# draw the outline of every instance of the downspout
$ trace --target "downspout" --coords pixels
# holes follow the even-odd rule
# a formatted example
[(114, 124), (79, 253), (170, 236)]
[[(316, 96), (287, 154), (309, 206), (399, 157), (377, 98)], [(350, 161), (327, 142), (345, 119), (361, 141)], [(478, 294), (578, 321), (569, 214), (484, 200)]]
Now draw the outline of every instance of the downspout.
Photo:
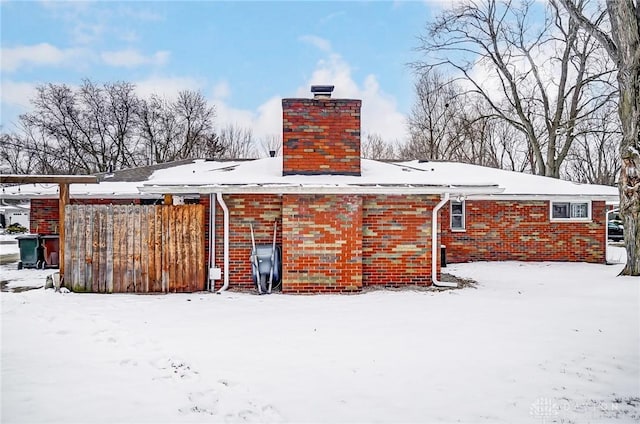
[(431, 275), (433, 284), (438, 287), (457, 287), (457, 283), (439, 281), (437, 277), (438, 245), (438, 230), (437, 226), (438, 222), (438, 211), (450, 200), (450, 193), (444, 193), (444, 195), (439, 203), (434, 208), (432, 214), (432, 257), (431, 259), (432, 271)]
[(224, 281), (223, 286), (216, 292), (219, 294), (226, 290), (229, 285), (229, 211), (227, 206), (223, 198), (222, 193), (218, 192), (217, 197), (218, 202), (223, 210), (224, 216), (224, 253), (223, 251), (224, 259)]
[[(215, 264), (215, 244), (216, 240), (215, 217), (215, 213), (216, 205), (213, 193), (209, 195), (209, 205), (210, 209), (209, 222), (209, 267), (208, 269), (210, 273)], [(209, 277), (209, 291), (215, 291), (215, 280), (212, 279), (210, 274)]]

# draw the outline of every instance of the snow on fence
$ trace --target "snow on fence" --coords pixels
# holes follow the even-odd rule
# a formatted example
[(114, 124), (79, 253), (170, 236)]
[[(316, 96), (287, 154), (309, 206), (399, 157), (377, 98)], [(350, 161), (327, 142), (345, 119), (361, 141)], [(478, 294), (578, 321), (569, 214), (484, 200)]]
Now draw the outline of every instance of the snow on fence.
[(205, 286), (205, 213), (203, 205), (143, 205), (67, 205), (65, 212), (65, 259), (64, 285), (75, 292), (114, 293), (134, 292), (138, 293), (171, 292), (190, 292), (203, 290)]

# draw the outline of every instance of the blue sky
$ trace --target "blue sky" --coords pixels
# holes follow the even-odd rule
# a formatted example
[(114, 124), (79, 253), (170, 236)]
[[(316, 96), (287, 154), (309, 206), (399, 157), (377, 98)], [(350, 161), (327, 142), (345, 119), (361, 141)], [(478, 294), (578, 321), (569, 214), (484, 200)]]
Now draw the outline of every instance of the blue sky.
[(149, 1), (117, 2), (1, 1), (1, 43), (2, 99), (1, 120), (4, 131), (10, 130), (18, 114), (29, 109), (28, 100), (37, 84), (49, 82), (77, 85), (84, 77), (99, 82), (126, 80), (136, 84), (141, 96), (156, 93), (170, 97), (182, 89), (200, 90), (217, 108), (217, 126), (232, 123), (252, 128), (257, 137), (280, 133), (281, 129), (280, 101), (282, 97), (310, 97), (309, 86), (317, 83), (337, 85), (333, 96), (363, 99), (363, 131), (379, 133), (388, 140), (405, 138), (404, 118), (413, 103), (413, 75), (405, 64), (418, 58), (413, 50), (426, 21), (439, 11), (437, 2), (370, 1), (350, 2), (327, 1), (251, 2), (186, 1), (154, 2)]

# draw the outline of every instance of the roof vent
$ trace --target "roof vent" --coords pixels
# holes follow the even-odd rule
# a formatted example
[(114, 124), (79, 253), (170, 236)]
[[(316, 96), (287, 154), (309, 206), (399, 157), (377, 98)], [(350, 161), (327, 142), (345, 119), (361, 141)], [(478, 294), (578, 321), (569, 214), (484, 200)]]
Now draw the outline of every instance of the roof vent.
[(334, 85), (312, 85), (311, 87), (311, 91), (314, 95), (314, 99), (327, 99), (331, 98), (331, 94), (334, 89)]

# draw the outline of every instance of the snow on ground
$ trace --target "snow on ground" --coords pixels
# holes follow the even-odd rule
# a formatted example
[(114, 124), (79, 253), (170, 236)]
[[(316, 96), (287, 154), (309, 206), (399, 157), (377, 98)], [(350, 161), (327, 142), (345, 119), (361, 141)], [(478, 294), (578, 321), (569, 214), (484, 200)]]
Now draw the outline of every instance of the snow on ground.
[(19, 248), (17, 240), (16, 235), (0, 234), (0, 265), (17, 261), (19, 258)]
[[(1, 418), (2, 423), (39, 422), (59, 423), (254, 422), (475, 422), (528, 423), (638, 422), (640, 418), (640, 278), (616, 277), (622, 265), (500, 262), (449, 265), (447, 272), (479, 281), (476, 288), (444, 291), (374, 291), (358, 295), (289, 296), (285, 295), (258, 296), (249, 293), (144, 295), (63, 294), (44, 289), (2, 293)], [(29, 270), (15, 271), (15, 264), (0, 266), (1, 280), (11, 279), (11, 285), (39, 286), (50, 271)]]
[(18, 251), (17, 246), (18, 246), (16, 237), (17, 237), (23, 234), (0, 234), (0, 253), (4, 253), (11, 249)]

